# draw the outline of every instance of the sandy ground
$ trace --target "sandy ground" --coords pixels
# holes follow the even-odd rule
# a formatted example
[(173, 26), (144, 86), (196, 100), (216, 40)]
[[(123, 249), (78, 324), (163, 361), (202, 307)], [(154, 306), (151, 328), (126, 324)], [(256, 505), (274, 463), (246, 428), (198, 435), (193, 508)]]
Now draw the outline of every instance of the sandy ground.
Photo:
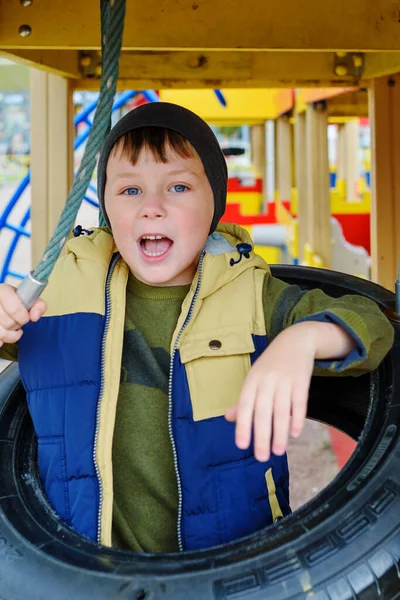
[[(334, 478), (337, 473), (338, 469), (331, 445), (328, 430), (325, 426), (315, 422), (307, 421), (303, 434), (298, 439), (290, 441), (288, 453), (291, 478), (291, 504), (293, 511), (314, 496)], [(30, 249), (30, 243), (28, 239), (21, 238), (11, 265), (12, 269), (23, 274), (27, 273), (31, 268)], [(97, 221), (97, 210), (86, 204), (81, 208), (76, 221), (86, 228), (95, 225)], [(9, 222), (18, 226), (30, 202), (30, 193), (28, 189), (9, 217)], [(18, 184), (8, 184), (0, 187), (0, 215), (1, 215)], [(0, 234), (0, 265), (2, 265), (13, 235), (10, 231), (2, 230)], [(5, 367), (6, 362), (0, 360), (0, 370)], [(9, 278), (8, 282), (15, 284), (19, 281)]]
[(302, 435), (296, 439), (291, 439), (289, 443), (288, 454), (290, 473), (290, 503), (293, 511), (308, 501), (329, 484), (339, 471), (335, 457), (332, 450), (328, 428), (323, 424), (307, 420)]

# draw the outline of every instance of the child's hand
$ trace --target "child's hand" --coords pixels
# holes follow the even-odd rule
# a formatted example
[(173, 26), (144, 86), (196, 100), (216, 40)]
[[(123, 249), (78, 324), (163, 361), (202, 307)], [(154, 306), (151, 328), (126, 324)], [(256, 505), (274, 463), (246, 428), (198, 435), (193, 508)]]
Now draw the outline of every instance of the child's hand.
[(45, 302), (39, 298), (28, 312), (24, 307), (14, 287), (7, 284), (0, 284), (0, 348), (5, 343), (16, 343), (21, 337), (23, 332), (21, 327), (30, 321), (38, 321), (44, 313), (47, 307)]
[(228, 421), (236, 421), (236, 445), (243, 449), (249, 447), (254, 419), (254, 454), (259, 461), (269, 460), (271, 444), (271, 429), (273, 429), (272, 452), (277, 455), (285, 454), (289, 431), (296, 437), (301, 433), (306, 415), (309, 387), (314, 365), (315, 345), (312, 336), (305, 336), (305, 330), (299, 324), (288, 328), (279, 334), (253, 365), (246, 378), (238, 404), (228, 410), (225, 416)]
[(328, 359), (335, 360), (346, 357), (356, 346), (354, 338), (337, 324), (312, 321), (308, 321), (293, 325), (278, 335), (253, 365), (245, 380), (238, 403), (226, 412), (225, 418), (229, 421), (236, 421), (236, 445), (243, 450), (250, 444), (252, 430), (254, 426), (254, 454), (259, 461), (269, 460), (271, 444), (271, 430), (273, 430), (272, 452), (277, 455), (282, 455), (286, 450), (289, 432), (296, 438), (301, 433), (307, 412), (308, 394), (315, 359)]

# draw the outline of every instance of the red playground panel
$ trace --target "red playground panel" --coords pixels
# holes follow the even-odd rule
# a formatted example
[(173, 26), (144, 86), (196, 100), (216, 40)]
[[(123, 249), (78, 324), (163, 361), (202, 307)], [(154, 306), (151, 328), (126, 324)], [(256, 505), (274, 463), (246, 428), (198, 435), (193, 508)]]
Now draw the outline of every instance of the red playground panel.
[[(242, 215), (240, 209), (240, 203), (228, 203), (224, 214), (221, 220), (222, 222), (235, 223), (239, 225), (248, 226), (259, 224), (276, 224), (277, 222), (276, 214), (275, 210), (276, 206), (274, 202), (270, 202), (268, 205), (268, 214), (248, 215)], [(290, 211), (290, 202), (283, 202), (283, 205)]]
[(361, 246), (365, 248), (369, 255), (371, 254), (370, 249), (371, 242), (370, 241), (370, 213), (362, 213), (360, 214), (333, 214), (332, 216), (338, 220), (342, 227), (344, 238), (350, 243), (356, 246)]
[(328, 429), (329, 431), (332, 447), (338, 466), (339, 470), (341, 470), (347, 462), (354, 451), (356, 447), (357, 443), (351, 438), (345, 434), (335, 428), (329, 427)]
[[(342, 227), (344, 238), (351, 244), (364, 247), (366, 251), (370, 254), (370, 213), (360, 214), (333, 214)], [(227, 204), (225, 213), (221, 220), (222, 222), (235, 223), (245, 226), (250, 226), (256, 224), (273, 224), (277, 223), (275, 211), (276, 206), (274, 202), (268, 202), (268, 214), (248, 215), (242, 215), (240, 209), (240, 203), (229, 203)], [(282, 201), (283, 206), (290, 212), (290, 201)], [(241, 188), (242, 192), (245, 189)]]
[(239, 177), (228, 177), (228, 192), (255, 192), (262, 193), (262, 179), (259, 178), (255, 179), (253, 185), (248, 186), (242, 185), (241, 181)]

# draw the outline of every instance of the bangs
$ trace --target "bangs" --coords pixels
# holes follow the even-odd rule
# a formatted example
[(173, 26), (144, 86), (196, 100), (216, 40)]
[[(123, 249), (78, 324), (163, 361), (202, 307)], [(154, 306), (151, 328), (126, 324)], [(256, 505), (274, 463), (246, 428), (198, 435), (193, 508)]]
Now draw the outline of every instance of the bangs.
[(147, 126), (132, 130), (126, 133), (117, 141), (112, 150), (113, 155), (120, 152), (122, 157), (128, 159), (132, 165), (136, 165), (140, 153), (142, 149), (146, 149), (152, 153), (156, 162), (163, 163), (167, 163), (167, 152), (169, 149), (175, 152), (179, 156), (183, 158), (192, 158), (198, 155), (189, 141), (178, 133), (172, 130), (160, 127), (152, 126)]

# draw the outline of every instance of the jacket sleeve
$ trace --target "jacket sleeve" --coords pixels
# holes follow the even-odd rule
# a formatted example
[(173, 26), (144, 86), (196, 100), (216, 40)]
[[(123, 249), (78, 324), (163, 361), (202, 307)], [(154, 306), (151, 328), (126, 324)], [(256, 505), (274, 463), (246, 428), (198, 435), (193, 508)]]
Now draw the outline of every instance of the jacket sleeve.
[(0, 349), (0, 358), (3, 359), (10, 361), (17, 362), (18, 360), (18, 344), (16, 343), (14, 344), (4, 344)]
[(346, 295), (339, 298), (334, 298), (317, 289), (307, 291), (301, 290), (297, 285), (290, 285), (270, 275), (266, 275), (264, 282), (263, 295), (263, 302), (267, 333), (270, 342), (283, 330), (294, 324), (306, 321), (315, 321), (338, 324), (353, 337), (356, 343), (355, 349), (347, 356), (341, 360), (321, 360), (315, 361), (314, 375), (350, 375), (357, 376), (375, 369), (389, 351), (393, 343), (394, 335), (393, 327), (374, 301), (359, 295)]

